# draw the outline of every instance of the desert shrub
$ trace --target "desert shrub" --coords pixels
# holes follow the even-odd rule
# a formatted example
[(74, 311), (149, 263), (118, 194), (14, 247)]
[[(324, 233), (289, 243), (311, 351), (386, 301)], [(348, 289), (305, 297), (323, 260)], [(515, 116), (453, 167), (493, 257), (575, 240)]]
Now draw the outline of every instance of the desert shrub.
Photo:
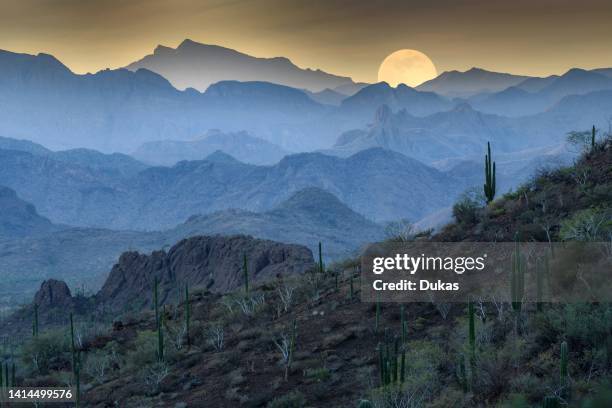
[(390, 222), (386, 224), (385, 229), (385, 235), (387, 240), (397, 242), (405, 242), (413, 240), (416, 231), (414, 225), (407, 219), (402, 219)]
[(111, 354), (103, 350), (94, 350), (86, 353), (83, 366), (85, 373), (90, 377), (98, 384), (102, 384), (106, 380), (108, 372), (112, 369), (112, 358)]
[(164, 362), (156, 362), (147, 365), (142, 368), (139, 373), (140, 378), (151, 394), (158, 394), (161, 390), (161, 385), (164, 379), (168, 376), (170, 371), (168, 365)]
[(560, 236), (563, 240), (586, 241), (606, 241), (612, 239), (612, 210), (608, 209), (588, 209), (579, 211), (570, 218), (563, 221), (561, 225)]
[(51, 369), (63, 368), (69, 366), (70, 362), (70, 358), (69, 354), (70, 348), (67, 335), (63, 331), (57, 330), (51, 330), (32, 338), (23, 345), (22, 352), (22, 358), (26, 366), (30, 368), (30, 371), (39, 374), (45, 374)]
[(304, 377), (307, 378), (312, 379), (318, 382), (324, 382), (330, 379), (331, 375), (331, 373), (328, 368), (323, 367), (319, 367), (321, 368), (316, 368), (308, 369), (304, 370)]
[(454, 217), (458, 223), (469, 224), (475, 224), (481, 218), (482, 209), (487, 201), (484, 198), (483, 193), (475, 188), (468, 190), (461, 195), (458, 200), (453, 206), (452, 212)]
[(274, 400), (267, 404), (267, 408), (301, 408), (306, 405), (306, 401), (303, 395), (298, 391), (294, 391), (290, 393), (274, 399)]
[(132, 350), (128, 351), (126, 358), (126, 369), (139, 369), (154, 363), (157, 361), (157, 333), (152, 331), (140, 331), (134, 341)]

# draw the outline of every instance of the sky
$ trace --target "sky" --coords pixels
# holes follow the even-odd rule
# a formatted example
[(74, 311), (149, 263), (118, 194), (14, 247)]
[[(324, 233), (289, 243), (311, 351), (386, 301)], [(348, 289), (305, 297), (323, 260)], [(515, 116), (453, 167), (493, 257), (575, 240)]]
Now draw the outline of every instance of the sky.
[(75, 72), (82, 73), (124, 66), (151, 53), (158, 44), (175, 47), (185, 38), (204, 43), (224, 46), (259, 57), (285, 56), (301, 67), (319, 68), (331, 73), (349, 76), (358, 81), (376, 82), (379, 65), (388, 54), (403, 48), (420, 50), (432, 59), (438, 71), (465, 70), (475, 66), (490, 70), (540, 76), (562, 73), (572, 67), (592, 68), (612, 67), (612, 0), (469, 0), (409, 0), (397, 1), (375, 0), (241, 0), (164, 0), (0, 0), (0, 49), (34, 54), (44, 52), (54, 55)]

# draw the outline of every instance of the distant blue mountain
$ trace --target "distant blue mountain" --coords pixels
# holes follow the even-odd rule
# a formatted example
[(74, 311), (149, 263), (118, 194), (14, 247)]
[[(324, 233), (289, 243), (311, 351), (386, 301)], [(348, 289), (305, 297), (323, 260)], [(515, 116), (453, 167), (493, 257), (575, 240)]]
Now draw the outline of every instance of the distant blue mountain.
[(454, 104), (450, 101), (432, 92), (425, 92), (416, 90), (403, 84), (398, 85), (395, 89), (384, 82), (375, 84), (364, 87), (355, 94), (347, 98), (342, 101), (340, 110), (342, 114), (360, 117), (364, 115), (371, 115), (378, 108), (382, 105), (387, 105), (393, 110), (405, 109), (409, 113), (416, 116), (423, 116), (437, 112), (450, 109)]
[(472, 68), (464, 72), (456, 71), (448, 71), (444, 72), (437, 77), (418, 86), (417, 89), (421, 91), (434, 92), (452, 98), (456, 97), (465, 98), (478, 94), (485, 93), (494, 93), (516, 85), (530, 78), (526, 76), (503, 73), (493, 72), (478, 68)]
[(350, 78), (330, 74), (320, 70), (302, 69), (293, 64), (289, 59), (281, 57), (271, 58), (258, 58), (227, 48), (215, 45), (204, 44), (185, 39), (176, 49), (159, 45), (151, 54), (125, 67), (133, 71), (144, 68), (164, 76), (175, 86), (180, 89), (193, 88), (204, 91), (211, 85), (218, 82), (229, 80), (234, 80), (243, 82), (258, 81), (270, 82), (288, 86), (299, 89), (307, 89), (314, 92), (320, 91), (326, 88), (334, 88), (340, 86), (350, 86), (354, 84)]
[(470, 99), (474, 107), (484, 112), (508, 116), (526, 116), (545, 111), (565, 97), (572, 95), (582, 95), (597, 91), (612, 89), (612, 77), (604, 75), (605, 70), (591, 71), (574, 68), (559, 76), (551, 76), (544, 78), (529, 78), (523, 82), (499, 92), (482, 96), (476, 95)]
[(103, 151), (129, 151), (148, 141), (170, 139), (189, 139), (215, 128), (230, 131), (249, 131), (268, 140), (278, 140), (287, 147), (315, 148), (321, 145), (323, 139), (331, 137), (332, 132), (310, 132), (317, 126), (308, 125), (327, 113), (326, 108), (312, 100), (302, 91), (273, 83), (224, 81), (211, 86), (204, 94), (192, 89), (179, 91), (160, 75), (144, 69), (133, 72), (125, 69), (101, 71), (95, 74), (76, 75), (54, 58), (45, 54), (36, 56), (0, 51), (0, 129), (0, 133), (41, 143), (53, 149), (85, 147)]

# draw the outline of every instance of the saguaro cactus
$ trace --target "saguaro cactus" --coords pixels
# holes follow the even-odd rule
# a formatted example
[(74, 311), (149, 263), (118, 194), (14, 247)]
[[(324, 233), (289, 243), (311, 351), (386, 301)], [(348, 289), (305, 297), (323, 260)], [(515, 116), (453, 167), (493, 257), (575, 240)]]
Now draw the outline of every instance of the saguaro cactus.
[(515, 250), (512, 257), (511, 282), (511, 297), (512, 307), (515, 312), (520, 312), (522, 307), (522, 302), (524, 294), (524, 284), (525, 262), (520, 252), (520, 245), (518, 233), (515, 239)]
[(403, 303), (400, 307), (400, 312), (401, 332), (401, 339), (403, 344), (405, 344), (407, 340), (407, 325), (405, 313), (405, 306)]
[(319, 271), (322, 275), (324, 272), (324, 266), (322, 252), (322, 244), (320, 241), (318, 244), (319, 266)]
[(70, 331), (71, 343), (72, 363), (73, 375), (75, 383), (76, 388), (75, 395), (75, 406), (78, 407), (80, 406), (80, 351), (76, 347), (75, 341), (74, 320), (72, 312), (70, 315)]
[(488, 141), (487, 146), (487, 153), (485, 156), (485, 174), (484, 193), (488, 203), (493, 201), (496, 191), (496, 164), (492, 159), (490, 143)]
[(32, 331), (33, 337), (37, 337), (39, 333), (39, 315), (38, 306), (35, 302), (34, 306), (33, 315), (33, 324)]
[(562, 384), (565, 385), (567, 381), (568, 377), (568, 345), (566, 341), (563, 341), (560, 346), (560, 379)]
[(189, 293), (189, 287), (187, 282), (185, 285), (185, 328), (186, 340), (188, 348), (189, 348), (191, 344), (190, 337), (190, 329), (191, 309)]
[(247, 256), (245, 253), (243, 256), (243, 264), (244, 282), (245, 292), (248, 297), (249, 294), (249, 284), (248, 265), (248, 261)]
[(594, 125), (592, 126), (591, 141), (591, 149), (593, 152), (595, 148), (596, 136), (596, 129)]
[(475, 359), (476, 345), (475, 324), (475, 311), (473, 302), (470, 301), (468, 304), (468, 309), (469, 331), (469, 342), (472, 364)]

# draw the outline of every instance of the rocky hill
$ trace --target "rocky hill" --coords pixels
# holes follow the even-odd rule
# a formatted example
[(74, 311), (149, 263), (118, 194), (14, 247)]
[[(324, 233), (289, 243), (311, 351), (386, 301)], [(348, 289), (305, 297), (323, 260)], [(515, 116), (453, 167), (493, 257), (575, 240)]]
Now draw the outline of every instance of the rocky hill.
[(171, 301), (176, 302), (183, 295), (185, 283), (195, 287), (205, 288), (218, 293), (224, 293), (243, 287), (245, 283), (243, 264), (243, 257), (247, 256), (247, 265), (250, 283), (255, 284), (277, 277), (303, 273), (314, 266), (313, 256), (310, 250), (302, 246), (255, 239), (246, 236), (214, 237), (199, 236), (182, 240), (167, 251), (155, 251), (149, 255), (130, 252), (122, 254), (117, 263), (112, 269), (105, 283), (95, 297), (95, 301), (98, 306), (108, 310), (122, 311), (128, 309), (138, 310), (151, 305), (154, 279), (157, 278), (159, 283), (159, 299), (162, 304)]

